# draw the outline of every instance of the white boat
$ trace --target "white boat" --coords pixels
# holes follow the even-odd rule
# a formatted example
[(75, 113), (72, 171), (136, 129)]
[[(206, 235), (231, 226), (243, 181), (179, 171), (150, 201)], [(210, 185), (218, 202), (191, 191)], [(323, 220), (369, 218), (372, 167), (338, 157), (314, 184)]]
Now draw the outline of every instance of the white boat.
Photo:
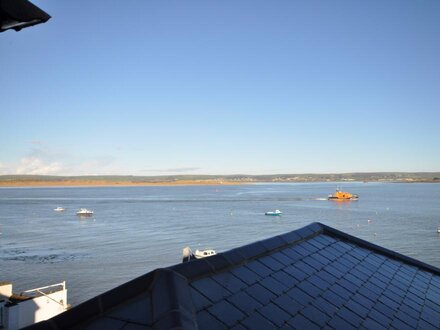
[(81, 208), (80, 210), (76, 212), (77, 215), (84, 216), (89, 216), (93, 215), (94, 212), (85, 208)]
[(197, 249), (193, 252), (189, 247), (185, 247), (183, 250), (183, 262), (186, 262), (195, 259), (200, 259), (211, 256), (216, 255), (216, 251), (212, 249), (208, 249), (200, 250)]
[(65, 211), (65, 208), (61, 207), (58, 207), (54, 209), (54, 211), (61, 212)]
[(211, 256), (216, 255), (216, 251), (212, 249), (198, 250), (197, 248), (194, 253), (194, 257), (197, 259), (199, 259)]
[(265, 213), (265, 215), (274, 216), (278, 216), (282, 215), (282, 212), (281, 211), (277, 209), (278, 210), (273, 211), (269, 211)]

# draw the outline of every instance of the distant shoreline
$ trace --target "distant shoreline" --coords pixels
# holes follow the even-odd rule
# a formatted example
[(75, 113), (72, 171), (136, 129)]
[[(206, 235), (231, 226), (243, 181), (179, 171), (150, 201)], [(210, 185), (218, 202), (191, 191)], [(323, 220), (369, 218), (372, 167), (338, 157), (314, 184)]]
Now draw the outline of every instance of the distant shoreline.
[(117, 181), (73, 180), (69, 180), (67, 181), (0, 181), (0, 187), (119, 187), (142, 186), (191, 186), (214, 185), (239, 185), (247, 183), (245, 182), (220, 181), (214, 180), (208, 180), (198, 181), (186, 180), (170, 182), (165, 181), (161, 182), (137, 182)]
[(15, 180), (8, 180), (6, 181), (0, 181), (0, 187), (6, 188), (9, 187), (13, 188), (14, 187), (121, 187), (144, 186), (191, 186), (226, 185), (241, 185), (259, 183), (310, 183), (323, 182), (330, 183), (332, 182), (339, 183), (343, 182), (348, 183), (353, 182), (376, 183), (440, 183), (438, 180), (387, 180), (355, 181), (338, 181), (340, 180), (331, 181), (327, 180), (323, 181), (243, 181), (236, 180), (234, 181), (212, 180), (188, 180), (166, 181), (159, 181), (155, 182), (147, 181), (121, 181), (99, 180)]

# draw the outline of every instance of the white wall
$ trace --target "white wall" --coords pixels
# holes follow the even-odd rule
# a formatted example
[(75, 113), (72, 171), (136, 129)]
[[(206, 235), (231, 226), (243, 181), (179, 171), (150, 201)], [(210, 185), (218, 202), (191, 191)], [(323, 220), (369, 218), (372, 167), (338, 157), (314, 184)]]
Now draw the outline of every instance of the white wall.
[[(7, 308), (7, 325), (6, 329), (11, 330), (16, 330), (34, 323), (48, 319), (65, 311), (67, 300), (67, 290), (62, 290), (46, 295), (48, 296), (42, 296), (32, 299), (20, 302), (16, 305)], [(56, 302), (62, 302), (63, 306)]]

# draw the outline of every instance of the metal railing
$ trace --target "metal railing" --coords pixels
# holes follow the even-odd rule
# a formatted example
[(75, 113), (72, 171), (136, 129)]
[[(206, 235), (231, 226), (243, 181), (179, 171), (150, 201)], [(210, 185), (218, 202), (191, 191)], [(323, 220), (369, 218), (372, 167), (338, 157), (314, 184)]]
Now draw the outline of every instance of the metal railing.
[(35, 293), (39, 293), (40, 295), (45, 296), (60, 305), (66, 310), (67, 309), (67, 305), (65, 301), (64, 300), (58, 301), (48, 295), (54, 292), (47, 293), (42, 291), (42, 290), (46, 290), (51, 288), (60, 287), (62, 288), (60, 290), (56, 290), (55, 292), (60, 291), (65, 291), (66, 289), (66, 283), (64, 280), (63, 282), (46, 286), (32, 289), (24, 291), (21, 292), (20, 295)]

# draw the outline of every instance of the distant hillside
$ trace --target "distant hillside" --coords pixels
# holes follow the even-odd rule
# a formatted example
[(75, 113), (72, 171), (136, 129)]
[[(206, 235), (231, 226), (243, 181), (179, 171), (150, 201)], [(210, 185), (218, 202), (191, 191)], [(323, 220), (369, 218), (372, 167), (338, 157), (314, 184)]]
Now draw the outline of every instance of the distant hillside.
[(440, 172), (375, 172), (373, 173), (350, 173), (328, 174), (287, 174), (265, 175), (247, 175), (243, 174), (231, 175), (181, 175), (159, 176), (110, 176), (106, 175), (100, 176), (55, 176), (33, 175), (6, 175), (0, 176), (0, 184), (5, 185), (9, 183), (45, 182), (55, 184), (88, 182), (89, 183), (97, 182), (104, 183), (131, 183), (135, 184), (150, 183), (160, 183), (201, 182), (205, 181), (214, 182), (233, 182), (237, 183), (256, 182), (326, 182), (349, 181), (388, 182), (440, 182)]

